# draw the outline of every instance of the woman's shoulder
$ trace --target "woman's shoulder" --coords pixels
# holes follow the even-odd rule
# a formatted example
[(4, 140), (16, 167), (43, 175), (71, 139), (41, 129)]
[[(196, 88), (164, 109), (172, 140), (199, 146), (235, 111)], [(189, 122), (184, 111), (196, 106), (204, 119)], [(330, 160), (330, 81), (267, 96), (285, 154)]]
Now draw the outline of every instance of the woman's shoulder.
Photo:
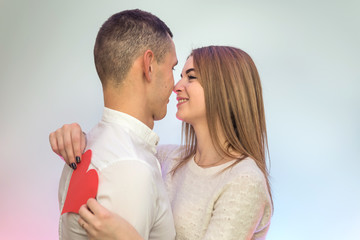
[(166, 161), (171, 161), (180, 159), (181, 155), (182, 152), (184, 148), (182, 146), (173, 144), (169, 144), (165, 145), (159, 145), (157, 148), (157, 153), (156, 155), (161, 165)]
[(166, 154), (180, 149), (181, 147), (180, 145), (174, 144), (162, 144), (157, 146), (157, 154)]
[(162, 158), (167, 157), (170, 155), (176, 155), (180, 153), (182, 148), (180, 145), (172, 144), (167, 144), (163, 145), (158, 145), (157, 148), (157, 154), (156, 154), (158, 158)]
[(236, 178), (247, 177), (256, 180), (262, 181), (266, 182), (265, 177), (263, 173), (257, 165), (255, 161), (251, 158), (250, 159), (249, 157), (242, 160), (229, 169), (229, 173), (234, 177)]
[(226, 181), (228, 186), (230, 185), (236, 188), (243, 189), (247, 189), (247, 191), (251, 191), (255, 194), (260, 194), (267, 198), (268, 196), (268, 192), (266, 180), (264, 173), (259, 168), (254, 160), (250, 158), (245, 158), (235, 165), (228, 169), (227, 174)]

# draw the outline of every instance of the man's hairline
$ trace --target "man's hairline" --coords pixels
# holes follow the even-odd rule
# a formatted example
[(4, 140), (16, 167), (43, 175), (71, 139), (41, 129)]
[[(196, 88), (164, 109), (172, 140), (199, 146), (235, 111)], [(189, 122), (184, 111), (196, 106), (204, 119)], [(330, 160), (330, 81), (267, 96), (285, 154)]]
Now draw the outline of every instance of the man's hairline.
[[(144, 53), (149, 50), (153, 53), (155, 57), (154, 58), (157, 64), (162, 63), (165, 61), (165, 55), (169, 53), (170, 52), (172, 47), (172, 42), (174, 45), (173, 39), (169, 33), (167, 32), (166, 31), (167, 39), (164, 45), (166, 45), (166, 49), (164, 53), (161, 57), (161, 60), (159, 60), (159, 57), (157, 57), (153, 50), (148, 46), (146, 46), (141, 50), (139, 50), (135, 57), (133, 59), (131, 65), (133, 65), (138, 58), (142, 56), (143, 56)], [(113, 86), (120, 87), (124, 82), (128, 76), (129, 72), (130, 74), (131, 66), (125, 74), (124, 78), (117, 82), (118, 83), (113, 85)], [(106, 85), (111, 82), (115, 82), (117, 81), (105, 80), (103, 81), (107, 83)], [(101, 82), (103, 82), (102, 79)]]

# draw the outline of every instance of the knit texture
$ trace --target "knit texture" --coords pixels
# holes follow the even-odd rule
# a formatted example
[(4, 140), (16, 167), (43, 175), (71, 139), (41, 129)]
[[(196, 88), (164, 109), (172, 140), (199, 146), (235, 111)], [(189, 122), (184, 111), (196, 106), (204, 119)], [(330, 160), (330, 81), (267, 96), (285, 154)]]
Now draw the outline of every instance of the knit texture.
[(162, 167), (163, 178), (169, 195), (173, 213), (176, 231), (176, 239), (181, 240), (195, 240), (200, 239), (204, 240), (259, 239), (265, 239), (267, 233), (269, 228), (272, 211), (272, 207), (270, 197), (268, 192), (264, 175), (257, 166), (254, 160), (247, 158), (243, 160), (234, 166), (224, 171), (221, 171), (231, 165), (234, 161), (228, 162), (219, 166), (207, 168), (201, 168), (195, 163), (193, 158), (173, 175), (170, 172), (179, 161), (181, 147), (174, 145), (159, 146), (157, 155)]

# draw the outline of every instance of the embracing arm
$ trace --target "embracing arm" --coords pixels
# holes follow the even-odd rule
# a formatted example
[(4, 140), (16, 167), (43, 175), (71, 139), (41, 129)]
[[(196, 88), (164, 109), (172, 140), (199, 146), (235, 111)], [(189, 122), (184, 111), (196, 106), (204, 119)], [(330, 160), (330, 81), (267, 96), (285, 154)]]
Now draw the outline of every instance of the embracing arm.
[(90, 239), (104, 239), (135, 240), (148, 239), (154, 222), (156, 195), (156, 189), (154, 188), (153, 175), (146, 164), (134, 160), (128, 160), (115, 163), (101, 171), (100, 179), (102, 183), (97, 195), (97, 200), (93, 199), (89, 199), (86, 204), (81, 207), (79, 211), (80, 217), (78, 221), (81, 227), (85, 229)]
[(49, 134), (49, 140), (52, 150), (57, 154), (62, 157), (67, 164), (74, 169), (76, 169), (76, 163), (80, 163), (82, 154), (85, 149), (86, 145), (86, 136), (82, 131), (80, 125), (76, 123), (70, 124), (65, 124), (60, 128), (53, 132)]
[(244, 175), (246, 176), (241, 176), (235, 181), (228, 185), (215, 203), (212, 217), (203, 240), (220, 239), (239, 239), (243, 240), (258, 239), (253, 237), (256, 233), (261, 239), (265, 239), (266, 234), (269, 226), (271, 214), (271, 208), (264, 183), (262, 179)]
[(115, 240), (113, 239), (122, 240), (144, 240), (138, 233), (133, 226), (124, 219), (118, 215), (111, 212), (101, 205), (94, 199), (89, 199), (86, 204), (85, 204), (80, 208), (79, 213), (80, 217), (78, 221), (81, 226), (85, 229), (89, 236), (90, 240)]
[[(86, 205), (82, 206), (79, 212), (80, 216), (79, 221), (80, 225), (85, 229), (90, 239), (116, 239), (125, 240), (129, 239), (136, 240), (141, 240), (143, 239), (137, 231), (129, 222), (115, 213), (113, 208), (109, 210), (101, 205), (94, 199), (89, 199)], [(49, 140), (53, 151), (64, 159), (67, 164), (77, 164), (74, 162), (80, 163), (79, 159), (86, 146), (86, 135), (82, 132), (81, 127), (76, 123), (71, 124), (66, 124), (49, 135)], [(125, 189), (116, 184), (111, 185), (111, 181), (106, 185), (108, 189), (118, 189), (118, 193), (117, 196), (125, 195)], [(143, 188), (139, 187), (126, 196), (137, 195), (139, 199), (146, 199), (137, 193)], [(105, 202), (105, 206), (107, 205), (109, 196), (105, 197), (106, 193), (100, 193), (101, 203)], [(117, 182), (128, 183), (131, 179), (123, 180), (117, 178), (118, 182), (114, 179), (113, 183)], [(116, 174), (116, 176), (123, 177), (129, 175), (125, 174)], [(145, 216), (139, 214), (135, 214), (139, 219)], [(125, 167), (119, 170), (127, 172), (128, 169)], [(147, 204), (139, 204), (144, 208), (146, 208)], [(135, 208), (133, 213), (137, 212)], [(131, 176), (135, 176), (138, 174), (134, 174)], [(130, 186), (129, 184), (125, 184), (126, 186)], [(141, 223), (136, 224), (141, 225)]]

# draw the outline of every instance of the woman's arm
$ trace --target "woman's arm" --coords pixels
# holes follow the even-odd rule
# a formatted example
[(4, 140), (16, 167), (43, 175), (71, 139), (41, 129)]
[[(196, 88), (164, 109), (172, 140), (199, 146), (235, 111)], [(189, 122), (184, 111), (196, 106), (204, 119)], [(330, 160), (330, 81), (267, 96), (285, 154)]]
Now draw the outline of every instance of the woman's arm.
[(144, 240), (137, 232), (134, 227), (121, 217), (109, 211), (98, 203), (96, 200), (92, 198), (88, 200), (86, 205), (82, 205), (79, 211), (80, 217), (78, 221), (81, 226), (85, 229), (88, 235), (90, 240), (95, 240), (99, 239), (104, 240)]
[[(101, 205), (94, 199), (89, 199), (86, 205), (84, 205), (80, 208), (79, 213), (80, 217), (78, 221), (79, 223), (87, 232), (89, 239), (102, 239), (139, 240), (143, 239), (138, 233), (134, 227), (123, 218), (111, 212)], [(80, 163), (81, 154), (84, 150), (86, 146), (86, 136), (82, 131), (80, 125), (76, 123), (71, 124), (66, 124), (49, 135), (49, 141), (54, 152), (63, 158), (65, 162), (75, 169), (76, 169), (76, 163), (74, 162)]]
[(76, 123), (66, 124), (60, 128), (53, 132), (49, 134), (49, 139), (52, 150), (61, 157), (62, 157), (67, 164), (75, 170), (77, 165), (75, 164), (80, 163), (82, 154), (86, 146), (86, 136), (82, 131), (80, 125)]
[(271, 213), (271, 204), (268, 197), (265, 183), (261, 177), (252, 175), (249, 175), (239, 176), (236, 180), (228, 184), (216, 202), (214, 206), (213, 214), (209, 225), (203, 240), (222, 239), (246, 240), (253, 239), (259, 239), (253, 235), (261, 236), (260, 240), (265, 238), (270, 223)]

